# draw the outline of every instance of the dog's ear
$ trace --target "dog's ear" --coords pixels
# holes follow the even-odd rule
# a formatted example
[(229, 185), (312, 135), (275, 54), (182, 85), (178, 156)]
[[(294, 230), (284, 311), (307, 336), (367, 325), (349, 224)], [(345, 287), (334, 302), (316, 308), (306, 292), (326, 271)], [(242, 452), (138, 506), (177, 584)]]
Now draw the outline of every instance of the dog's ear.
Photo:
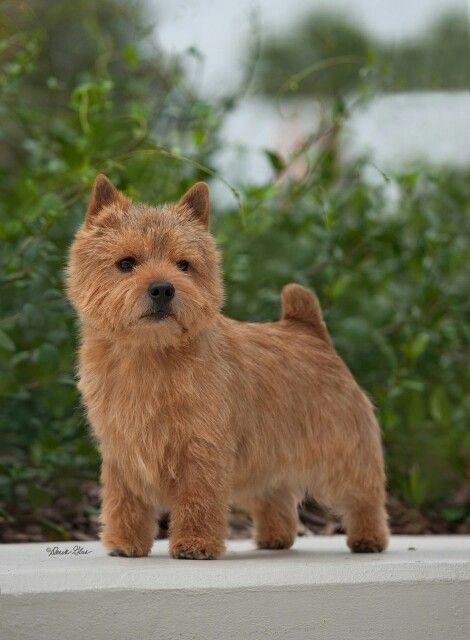
[(129, 206), (130, 200), (122, 194), (104, 174), (99, 174), (94, 181), (86, 215), (86, 222), (89, 224), (104, 207), (114, 204), (118, 204), (123, 207)]
[(203, 224), (206, 229), (209, 224), (210, 213), (209, 192), (208, 185), (204, 182), (198, 182), (186, 192), (178, 202), (178, 206), (189, 209), (193, 217)]

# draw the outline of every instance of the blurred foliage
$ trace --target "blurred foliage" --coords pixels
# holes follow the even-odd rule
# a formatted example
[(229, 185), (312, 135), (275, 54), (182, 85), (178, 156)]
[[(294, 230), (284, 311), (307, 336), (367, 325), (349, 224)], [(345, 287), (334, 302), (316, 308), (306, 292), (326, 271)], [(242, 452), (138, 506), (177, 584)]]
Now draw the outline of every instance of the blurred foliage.
[(368, 82), (375, 90), (396, 91), (425, 90), (467, 90), (470, 85), (470, 68), (468, 64), (469, 40), (468, 20), (465, 15), (457, 13), (445, 14), (420, 35), (390, 43), (376, 39), (359, 25), (340, 15), (317, 13), (306, 19), (281, 37), (268, 37), (263, 46), (257, 72), (257, 86), (260, 91), (269, 94), (276, 94), (286, 91), (323, 96), (342, 95), (355, 89), (362, 83), (364, 74), (368, 72)]
[[(60, 496), (79, 497), (81, 480), (96, 477), (99, 459), (87, 431), (75, 388), (73, 365), (76, 351), (76, 326), (72, 311), (63, 296), (63, 271), (70, 239), (82, 219), (92, 180), (102, 170), (130, 195), (153, 203), (174, 199), (199, 175), (197, 166), (208, 163), (218, 129), (220, 113), (192, 95), (179, 70), (179, 63), (166, 57), (147, 39), (140, 23), (150, 25), (141, 4), (110, 0), (97, 3), (79, 0), (73, 5), (73, 21), (67, 4), (38, 0), (28, 3), (7, 3), (2, 9), (0, 28), (0, 247), (0, 436), (1, 440), (0, 497), (4, 518), (37, 516)], [(180, 159), (183, 150), (190, 156), (189, 161)]]
[(322, 154), (305, 182), (278, 189), (270, 185), (247, 190), (249, 222), (244, 230), (236, 211), (218, 221), (217, 232), (224, 251), (228, 295), (227, 312), (237, 318), (259, 320), (279, 317), (279, 289), (286, 283), (294, 280), (318, 292), (335, 345), (376, 405), (383, 432), (391, 492), (420, 507), (438, 504), (464, 481), (470, 460), (470, 372), (469, 363), (470, 321), (468, 286), (470, 279), (470, 171), (460, 174), (445, 170), (420, 170), (390, 177), (374, 187), (363, 179), (361, 164), (336, 172), (332, 170), (330, 155)]
[[(79, 501), (82, 481), (97, 478), (99, 459), (86, 427), (75, 386), (73, 367), (77, 333), (75, 318), (63, 295), (63, 273), (68, 245), (84, 213), (88, 193), (95, 174), (103, 170), (132, 197), (153, 203), (177, 198), (193, 181), (215, 175), (211, 163), (225, 109), (197, 98), (185, 80), (182, 60), (170, 59), (146, 38), (151, 23), (142, 4), (111, 0), (95, 3), (79, 0), (73, 4), (73, 21), (65, 4), (37, 0), (27, 3), (3, 3), (0, 24), (0, 381), (0, 517), (6, 522), (38, 521), (53, 538), (64, 533), (43, 514), (62, 496)], [(337, 347), (376, 404), (385, 436), (391, 492), (416, 505), (434, 508), (454, 519), (466, 518), (465, 510), (457, 512), (446, 499), (462, 485), (470, 458), (469, 423), (469, 228), (470, 175), (446, 170), (415, 169), (414, 173), (385, 177), (375, 186), (365, 179), (366, 160), (345, 168), (337, 162), (337, 132), (345, 113), (339, 108), (326, 145), (305, 154), (311, 166), (304, 180), (285, 179), (285, 162), (273, 151), (267, 152), (277, 179), (263, 186), (246, 185), (241, 189), (244, 216), (238, 209), (227, 209), (214, 215), (214, 228), (224, 252), (227, 287), (227, 313), (241, 319), (264, 320), (278, 318), (280, 286), (293, 279), (317, 290)]]

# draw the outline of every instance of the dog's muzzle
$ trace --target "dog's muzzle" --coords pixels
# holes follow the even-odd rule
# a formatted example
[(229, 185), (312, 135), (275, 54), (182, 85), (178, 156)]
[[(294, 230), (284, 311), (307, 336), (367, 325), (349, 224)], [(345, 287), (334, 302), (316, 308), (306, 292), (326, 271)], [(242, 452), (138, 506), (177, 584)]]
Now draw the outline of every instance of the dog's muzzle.
[(157, 320), (162, 320), (170, 315), (170, 304), (175, 295), (175, 289), (172, 283), (168, 282), (153, 282), (148, 289), (148, 295), (151, 302), (151, 306), (148, 313), (144, 317)]

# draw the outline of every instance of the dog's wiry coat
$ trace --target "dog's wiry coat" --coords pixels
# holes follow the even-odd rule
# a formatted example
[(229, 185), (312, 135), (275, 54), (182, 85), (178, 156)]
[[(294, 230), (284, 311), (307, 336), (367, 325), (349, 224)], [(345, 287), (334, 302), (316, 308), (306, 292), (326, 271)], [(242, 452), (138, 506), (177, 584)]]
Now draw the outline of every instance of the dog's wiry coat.
[[(332, 345), (315, 295), (297, 284), (286, 285), (282, 292), (282, 319), (273, 323), (241, 323), (221, 315), (223, 295), (219, 255), (207, 229), (209, 214), (207, 185), (198, 182), (177, 204), (155, 208), (130, 202), (103, 176), (97, 177), (86, 218), (72, 245), (68, 270), (68, 292), (81, 320), (82, 333), (78, 383), (102, 454), (102, 542), (113, 553), (131, 556), (148, 555), (154, 538), (156, 509), (165, 507), (171, 510), (170, 553), (178, 558), (214, 558), (223, 552), (228, 504), (235, 502), (246, 507), (255, 518), (257, 544), (263, 548), (286, 548), (293, 544), (297, 527), (296, 504), (306, 491), (342, 516), (352, 551), (382, 551), (388, 539), (380, 432), (371, 405)], [(171, 282), (175, 291), (169, 316), (162, 320), (150, 319), (148, 288), (153, 281)], [(130, 273), (121, 273), (115, 264), (130, 255), (136, 264)], [(182, 259), (190, 264), (186, 272), (177, 267)]]

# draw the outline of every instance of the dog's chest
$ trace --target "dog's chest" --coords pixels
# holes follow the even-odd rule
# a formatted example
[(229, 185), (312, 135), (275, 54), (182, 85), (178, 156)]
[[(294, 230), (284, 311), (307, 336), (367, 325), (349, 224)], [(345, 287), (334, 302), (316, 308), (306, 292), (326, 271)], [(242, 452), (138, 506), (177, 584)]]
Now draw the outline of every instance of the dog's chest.
[(103, 413), (103, 417), (118, 423), (124, 418), (133, 417), (133, 422), (146, 421), (151, 416), (165, 411), (167, 407), (180, 403), (191, 390), (191, 375), (188, 368), (179, 362), (174, 363), (169, 359), (145, 349), (133, 352), (123, 346), (121, 350), (106, 348), (97, 343), (85, 343), (82, 347), (80, 355), (79, 386), (88, 407), (96, 408)]
[(123, 352), (122, 357), (113, 353), (87, 348), (85, 344), (81, 353), (79, 386), (85, 402), (92, 427), (100, 442), (103, 454), (121, 460), (124, 466), (143, 482), (150, 484), (161, 483), (163, 474), (169, 482), (175, 479), (179, 453), (174, 443), (184, 443), (189, 422), (188, 413), (195, 407), (195, 397), (200, 397), (190, 367), (171, 367), (146, 353), (134, 358)]

